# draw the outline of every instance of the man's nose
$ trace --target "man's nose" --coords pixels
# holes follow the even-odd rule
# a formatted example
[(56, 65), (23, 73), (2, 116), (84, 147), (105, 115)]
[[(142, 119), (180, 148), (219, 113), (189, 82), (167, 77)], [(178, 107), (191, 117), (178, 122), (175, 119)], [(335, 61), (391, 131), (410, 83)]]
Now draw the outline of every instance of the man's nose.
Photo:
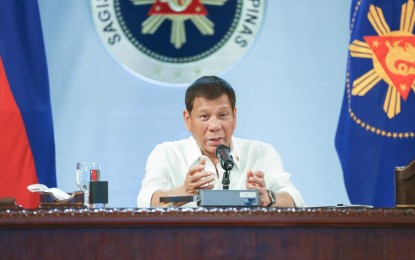
[(210, 117), (209, 122), (208, 120), (209, 125), (209, 129), (210, 131), (214, 131), (220, 129), (221, 127), (220, 119), (219, 121), (218, 118), (214, 117)]

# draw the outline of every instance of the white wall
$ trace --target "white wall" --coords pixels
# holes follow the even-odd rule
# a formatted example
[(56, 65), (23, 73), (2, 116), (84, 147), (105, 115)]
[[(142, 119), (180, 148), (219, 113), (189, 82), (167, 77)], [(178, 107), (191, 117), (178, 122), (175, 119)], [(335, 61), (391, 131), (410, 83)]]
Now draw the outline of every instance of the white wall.
[[(334, 146), (334, 138), (344, 89), (349, 33), (348, 29), (350, 0), (296, 0), (268, 0), (266, 16), (258, 40), (246, 56), (236, 65), (222, 76), (233, 85), (237, 93), (238, 125), (235, 135), (245, 138), (259, 139), (272, 144), (282, 156), (286, 170), (291, 173), (293, 181), (301, 192), (309, 206), (349, 203), (345, 190), (340, 166)], [(156, 86), (136, 78), (115, 61), (102, 45), (94, 28), (89, 0), (39, 0), (48, 64), (55, 134), (58, 187), (70, 192), (75, 190), (75, 162), (80, 161), (97, 161), (101, 163), (101, 179), (109, 181), (110, 207), (135, 207), (137, 195), (144, 172), (146, 158), (155, 145), (163, 141), (181, 139), (189, 135), (184, 126), (181, 113), (184, 106), (184, 88)]]

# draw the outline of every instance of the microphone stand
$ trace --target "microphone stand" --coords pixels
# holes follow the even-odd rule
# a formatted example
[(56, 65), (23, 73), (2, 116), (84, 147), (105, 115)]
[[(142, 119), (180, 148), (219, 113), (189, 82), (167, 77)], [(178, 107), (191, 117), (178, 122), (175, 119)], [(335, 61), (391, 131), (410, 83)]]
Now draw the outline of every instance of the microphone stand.
[(229, 180), (230, 171), (234, 166), (234, 162), (232, 156), (229, 149), (226, 145), (219, 145), (216, 149), (216, 155), (220, 161), (220, 163), (222, 167), (225, 171), (223, 175), (222, 186), (223, 184), (223, 190), (229, 190), (230, 178)]
[(229, 188), (230, 181), (229, 176), (230, 172), (229, 170), (225, 170), (223, 177), (222, 183), (223, 187), (223, 190), (228, 190)]

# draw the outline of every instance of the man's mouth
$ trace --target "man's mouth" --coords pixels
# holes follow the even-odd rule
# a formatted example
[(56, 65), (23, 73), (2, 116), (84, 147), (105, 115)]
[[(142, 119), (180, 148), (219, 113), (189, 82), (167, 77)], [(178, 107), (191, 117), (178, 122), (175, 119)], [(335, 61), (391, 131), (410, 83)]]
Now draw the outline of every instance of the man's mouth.
[(208, 141), (214, 143), (218, 143), (222, 141), (222, 138), (218, 138), (220, 137), (216, 138), (209, 138)]

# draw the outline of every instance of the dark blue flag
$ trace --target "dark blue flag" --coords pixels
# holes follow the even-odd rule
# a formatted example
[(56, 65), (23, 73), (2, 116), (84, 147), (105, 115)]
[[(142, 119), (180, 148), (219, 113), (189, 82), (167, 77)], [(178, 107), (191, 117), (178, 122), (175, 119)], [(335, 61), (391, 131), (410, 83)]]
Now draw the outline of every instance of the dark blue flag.
[(414, 34), (415, 12), (414, 0), (353, 0), (351, 9), (350, 26), (351, 37), (350, 41), (345, 94), (336, 136), (336, 147), (342, 166), (347, 193), (352, 204), (366, 204), (378, 207), (391, 207), (395, 206), (394, 172), (395, 166), (405, 166), (415, 159), (415, 38)]
[(27, 208), (36, 208), (39, 204), (39, 195), (27, 191), (27, 185), (35, 183), (41, 183), (52, 187), (56, 186), (55, 161), (55, 151), (48, 78), (44, 45), (37, 0), (0, 0), (0, 7), (0, 197), (12, 197), (16, 199), (17, 203)]

